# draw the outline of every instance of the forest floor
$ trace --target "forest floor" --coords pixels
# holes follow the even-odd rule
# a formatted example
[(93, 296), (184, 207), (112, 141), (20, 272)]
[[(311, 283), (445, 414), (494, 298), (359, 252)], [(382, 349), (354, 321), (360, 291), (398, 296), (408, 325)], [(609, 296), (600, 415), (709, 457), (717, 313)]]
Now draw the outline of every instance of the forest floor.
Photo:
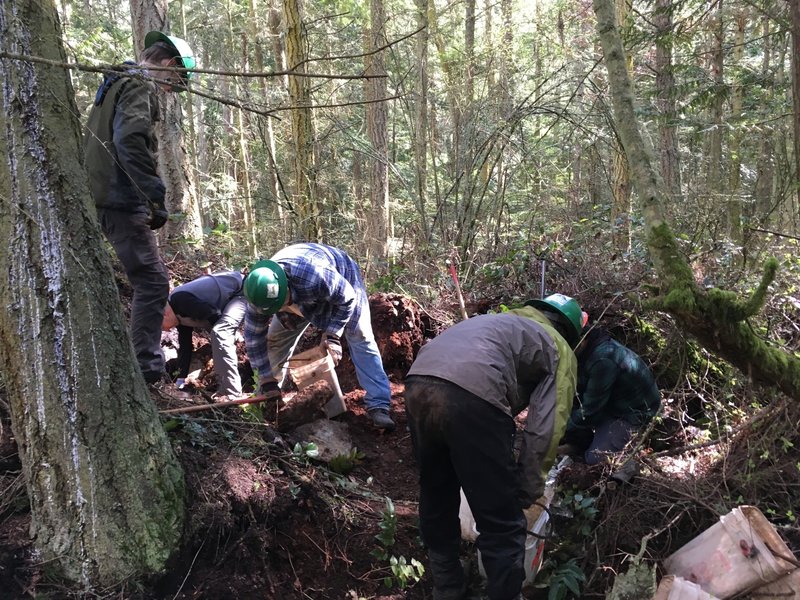
[[(296, 427), (325, 417), (320, 407), (328, 395), (317, 388), (300, 392), (290, 390), (282, 407), (255, 405), (163, 415), (164, 424), (185, 473), (188, 496), (187, 517), (183, 548), (165, 576), (148, 582), (123, 582), (112, 590), (92, 593), (91, 598), (147, 599), (241, 599), (420, 600), (432, 598), (430, 577), (415, 570), (412, 560), (427, 565), (427, 556), (417, 532), (417, 477), (403, 401), (403, 378), (420, 346), (442, 326), (415, 302), (399, 295), (373, 294), (370, 299), (375, 332), (391, 384), (396, 431), (385, 433), (374, 428), (362, 405), (363, 394), (346, 353), (337, 370), (348, 411), (334, 419), (350, 438), (352, 450), (327, 463), (315, 457)], [(625, 554), (636, 552), (644, 535), (654, 536), (647, 556), (660, 560), (714, 522), (712, 501), (686, 476), (713, 471), (716, 451), (712, 446), (685, 457), (666, 457), (650, 464), (651, 473), (638, 484), (610, 492), (604, 485), (609, 471), (576, 465), (563, 475), (562, 487), (569, 490), (563, 538), (592, 523), (592, 535), (583, 531), (571, 548), (548, 542), (547, 552), (572, 554), (588, 572), (584, 598), (602, 598)], [(15, 443), (6, 419), (0, 438), (0, 598), (70, 598), (82, 595), (50, 579), (33, 549), (29, 534), (30, 517)], [(195, 367), (200, 371), (194, 393), (188, 398), (153, 395), (158, 410), (209, 405), (216, 383), (210, 363), (210, 344), (202, 332), (195, 332)], [(473, 544), (463, 543), (463, 554), (475, 590), (480, 589)], [(669, 446), (692, 443), (683, 429), (659, 433)], [(253, 390), (252, 371), (239, 341), (240, 367), (246, 390)], [(783, 406), (790, 415), (774, 411), (764, 419), (793, 423), (799, 411)], [(788, 536), (794, 552), (800, 550), (800, 531), (795, 527)], [(167, 357), (174, 357), (174, 337), (165, 334), (163, 343)], [(525, 589), (527, 600), (547, 597), (547, 589)], [(305, 333), (303, 348), (316, 344), (314, 331)], [(705, 503), (702, 514), (692, 507)]]

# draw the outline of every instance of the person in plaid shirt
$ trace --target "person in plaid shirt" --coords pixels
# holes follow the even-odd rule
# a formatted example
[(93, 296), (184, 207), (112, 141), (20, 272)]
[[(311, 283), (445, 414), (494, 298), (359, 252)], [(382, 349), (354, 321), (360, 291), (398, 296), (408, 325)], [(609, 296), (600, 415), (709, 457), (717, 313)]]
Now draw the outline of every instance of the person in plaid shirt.
[(587, 464), (597, 464), (607, 459), (608, 454), (622, 450), (636, 432), (645, 426), (659, 410), (661, 402), (660, 393), (650, 368), (636, 353), (613, 339), (606, 330), (593, 325), (577, 348), (578, 366), (577, 403), (568, 422), (566, 433), (559, 449), (560, 454), (582, 455)]
[(279, 397), (281, 384), (287, 371), (288, 362), (302, 334), (311, 323), (322, 331), (322, 343), (337, 365), (342, 355), (341, 336), (346, 338), (359, 383), (366, 390), (365, 405), (375, 426), (384, 430), (394, 430), (395, 424), (390, 415), (390, 387), (372, 329), (367, 293), (357, 264), (341, 249), (314, 243), (297, 243), (282, 249), (269, 260), (261, 260), (254, 264), (245, 280), (244, 291), (248, 304), (244, 322), (244, 338), (251, 365), (258, 374), (259, 382), (257, 393)]

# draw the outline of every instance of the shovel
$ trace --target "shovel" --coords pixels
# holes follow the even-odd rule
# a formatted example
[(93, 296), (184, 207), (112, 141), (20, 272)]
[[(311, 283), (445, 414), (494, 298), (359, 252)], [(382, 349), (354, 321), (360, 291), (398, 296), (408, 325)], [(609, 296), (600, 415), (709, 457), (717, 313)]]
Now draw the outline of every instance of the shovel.
[(304, 389), (318, 381), (326, 381), (333, 391), (333, 395), (323, 407), (328, 418), (333, 418), (347, 411), (332, 359), (326, 350), (320, 346), (318, 346), (293, 356), (289, 360), (288, 370), (299, 390)]

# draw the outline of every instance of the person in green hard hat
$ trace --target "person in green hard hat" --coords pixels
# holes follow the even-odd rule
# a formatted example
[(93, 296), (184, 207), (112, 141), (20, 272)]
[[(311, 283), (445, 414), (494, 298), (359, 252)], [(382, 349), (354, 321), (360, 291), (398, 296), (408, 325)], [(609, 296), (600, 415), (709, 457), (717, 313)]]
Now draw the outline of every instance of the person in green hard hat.
[(365, 390), (364, 404), (375, 427), (384, 431), (394, 431), (395, 423), (391, 416), (391, 389), (372, 328), (367, 292), (358, 265), (346, 252), (338, 248), (316, 243), (299, 243), (287, 246), (268, 259), (259, 261), (252, 266), (244, 284), (244, 294), (248, 301), (243, 330), (250, 365), (258, 372), (259, 385), (256, 393), (279, 397), (288, 362), (303, 332), (312, 324), (322, 331), (322, 345), (337, 365), (342, 356), (342, 337), (346, 340), (358, 381)]
[(164, 359), (160, 346), (161, 324), (169, 290), (168, 272), (160, 256), (153, 231), (163, 227), (168, 218), (165, 202), (165, 186), (157, 171), (154, 124), (159, 118), (158, 88), (168, 91), (184, 91), (197, 64), (192, 50), (184, 40), (155, 31), (146, 34), (144, 48), (137, 63), (127, 62), (105, 73), (89, 115), (84, 140), (84, 163), (88, 173), (90, 189), (97, 211), (98, 221), (124, 269), (133, 289), (130, 323), (131, 336), (139, 367), (146, 381), (154, 385), (166, 382)]
[[(535, 504), (544, 492), (545, 476), (553, 462), (571, 410), (576, 383), (576, 359), (572, 348), (580, 339), (583, 314), (576, 300), (558, 293), (527, 306), (502, 313), (476, 316), (450, 327), (421, 348), (405, 380), (405, 403), (411, 437), (419, 471), (419, 515), (421, 536), (427, 546), (435, 600), (464, 600), (467, 596), (467, 584), (459, 556), (461, 534), (459, 521), (460, 487), (464, 491), (479, 532), (477, 540), (487, 578), (486, 593), (490, 600), (518, 600), (525, 574), (524, 561), (528, 515), (536, 510)], [(528, 409), (518, 457), (513, 456), (516, 428), (514, 417)]]

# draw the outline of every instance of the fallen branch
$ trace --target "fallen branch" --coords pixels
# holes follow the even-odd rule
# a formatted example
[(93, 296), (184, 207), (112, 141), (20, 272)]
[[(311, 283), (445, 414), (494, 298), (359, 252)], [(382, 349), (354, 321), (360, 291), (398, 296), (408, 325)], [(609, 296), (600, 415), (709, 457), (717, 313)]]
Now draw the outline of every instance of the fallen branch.
[(159, 411), (159, 414), (178, 414), (203, 411), (220, 408), (224, 408), (236, 405), (252, 404), (261, 403), (274, 398), (273, 396), (254, 396), (252, 397), (204, 405), (199, 405), (169, 409)]

